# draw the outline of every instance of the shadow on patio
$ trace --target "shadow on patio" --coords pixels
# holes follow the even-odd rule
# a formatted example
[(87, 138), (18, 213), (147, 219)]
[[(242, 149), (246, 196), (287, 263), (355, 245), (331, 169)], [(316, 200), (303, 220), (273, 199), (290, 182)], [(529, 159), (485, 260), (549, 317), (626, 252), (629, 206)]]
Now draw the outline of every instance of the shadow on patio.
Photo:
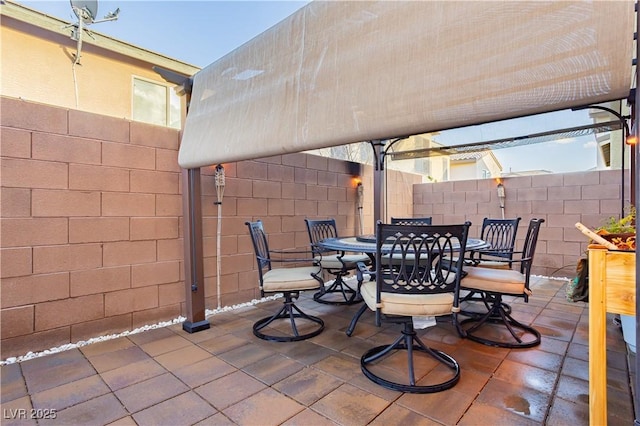
[[(366, 379), (360, 370), (359, 357), (369, 348), (391, 340), (390, 325), (380, 328), (374, 326), (371, 312), (364, 315), (350, 339), (344, 331), (358, 306), (347, 307), (317, 304), (308, 293), (301, 296), (300, 305), (310, 313), (321, 316), (326, 324), (325, 332), (307, 341), (288, 343), (265, 342), (253, 336), (251, 328), (254, 321), (271, 313), (281, 301), (272, 301), (210, 316), (211, 329), (192, 334), (185, 333), (179, 324), (127, 336), (1, 367), (3, 424), (36, 424), (34, 417), (57, 417), (37, 419), (37, 424), (189, 425), (194, 424), (289, 425), (441, 424), (445, 425), (512, 424), (588, 425), (588, 304), (567, 302), (565, 295), (566, 280), (532, 277), (533, 296), (527, 305), (516, 299), (518, 317), (530, 320), (543, 335), (542, 344), (536, 348), (521, 350), (493, 348), (459, 338), (450, 322), (439, 318), (437, 326), (420, 332), (426, 342), (449, 353), (461, 364), (461, 381), (451, 390), (433, 394), (404, 394), (383, 389)], [(629, 361), (625, 342), (611, 319), (608, 323), (608, 408), (610, 424), (631, 424), (634, 420), (630, 383)]]

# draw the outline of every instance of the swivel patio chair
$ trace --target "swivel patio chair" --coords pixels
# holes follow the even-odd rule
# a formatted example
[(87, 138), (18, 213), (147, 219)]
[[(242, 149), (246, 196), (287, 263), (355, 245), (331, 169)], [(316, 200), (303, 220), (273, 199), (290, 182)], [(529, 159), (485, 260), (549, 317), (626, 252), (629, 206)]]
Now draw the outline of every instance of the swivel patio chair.
[[(269, 250), (267, 239), (262, 222), (259, 220), (255, 222), (246, 222), (252, 240), (257, 262), (260, 292), (262, 297), (275, 294), (282, 293), (284, 297), (284, 303), (280, 310), (272, 316), (263, 318), (253, 324), (253, 335), (265, 340), (281, 342), (287, 342), (303, 340), (316, 336), (321, 333), (324, 328), (324, 323), (322, 319), (306, 314), (294, 303), (293, 299), (298, 298), (301, 291), (308, 290), (316, 290), (324, 284), (321, 276), (321, 267), (312, 259), (310, 251), (278, 250)], [(284, 264), (289, 263), (297, 265), (292, 267), (273, 268), (274, 262)], [(285, 334), (276, 332), (286, 327), (291, 329)], [(306, 253), (308, 258), (298, 258), (302, 253)], [(302, 263), (308, 263), (310, 266), (298, 266)], [(271, 255), (277, 255), (279, 259), (274, 259)], [(271, 334), (266, 333), (267, 328)]]
[(340, 252), (323, 249), (318, 243), (324, 239), (338, 237), (335, 219), (317, 220), (305, 219), (312, 250), (321, 266), (325, 271), (334, 276), (334, 280), (330, 285), (322, 287), (313, 297), (319, 303), (338, 305), (350, 305), (362, 302), (359, 291), (361, 281), (358, 282), (357, 288), (353, 288), (344, 282), (344, 277), (356, 270), (358, 261), (367, 263), (371, 260), (366, 254), (346, 254), (344, 251)]
[(513, 256), (518, 228), (521, 217), (513, 219), (500, 219), (484, 218), (480, 238), (490, 246), (480, 250), (471, 251), (468, 261), (475, 266), (490, 267), (505, 269), (503, 268), (511, 269)]
[[(410, 226), (415, 225), (432, 225), (432, 217), (410, 218), (403, 218), (391, 217), (391, 224)], [(391, 256), (394, 260), (396, 264), (403, 259), (401, 254), (386, 254), (385, 256)]]
[[(502, 219), (484, 218), (482, 226), (480, 239), (486, 242), (489, 246), (483, 249), (471, 251), (465, 263), (475, 266), (503, 269), (511, 269), (513, 256), (518, 228), (521, 218), (519, 217), (513, 219)], [(480, 292), (470, 291), (462, 298), (461, 302), (484, 301), (483, 295)], [(510, 313), (510, 306), (503, 303), (505, 309)]]
[[(501, 269), (478, 267), (465, 267), (466, 274), (462, 282), (462, 289), (482, 293), (484, 301), (490, 309), (484, 315), (474, 315), (461, 321), (458, 313), (454, 314), (457, 329), (460, 335), (483, 344), (491, 346), (510, 348), (527, 348), (539, 345), (541, 337), (539, 332), (532, 327), (517, 321), (505, 307), (503, 300), (504, 296), (522, 297), (528, 303), (528, 297), (532, 294), (529, 286), (531, 269), (541, 225), (545, 219), (534, 219), (530, 221), (522, 252), (515, 251), (513, 255), (521, 255), (519, 259), (505, 259), (506, 263), (520, 264), (518, 269)], [(490, 325), (497, 324), (496, 328)]]
[[(430, 217), (403, 218), (398, 217), (391, 217), (391, 224), (402, 225), (432, 225), (432, 218)], [(356, 313), (352, 319), (348, 327), (345, 332), (348, 337), (352, 335), (356, 325), (360, 318), (367, 310), (367, 306), (363, 305)], [(400, 262), (401, 258), (396, 261)], [(394, 257), (398, 257), (398, 255), (394, 255)], [(390, 255), (386, 254), (385, 257)]]
[[(470, 224), (429, 226), (425, 225), (399, 225), (383, 224), (379, 222), (377, 226), (377, 249), (375, 263), (375, 281), (364, 282), (361, 291), (366, 304), (375, 314), (375, 322), (378, 327), (384, 322), (402, 324), (401, 334), (393, 343), (372, 348), (361, 357), (361, 368), (366, 377), (385, 388), (410, 393), (433, 393), (451, 388), (459, 381), (460, 367), (454, 358), (439, 350), (428, 347), (416, 334), (413, 316), (435, 316), (450, 315), (458, 309), (460, 283), (463, 257), (456, 255), (460, 250), (464, 251)], [(445, 374), (435, 367), (441, 363), (451, 371)], [(458, 257), (455, 268), (449, 268), (454, 256)], [(359, 272), (368, 272), (365, 265), (359, 264)], [(401, 261), (399, 268), (393, 259), (398, 255)], [(406, 362), (397, 357), (402, 353), (406, 353)], [(402, 361), (403, 367), (400, 373), (399, 366)], [(417, 361), (416, 357), (427, 359)]]

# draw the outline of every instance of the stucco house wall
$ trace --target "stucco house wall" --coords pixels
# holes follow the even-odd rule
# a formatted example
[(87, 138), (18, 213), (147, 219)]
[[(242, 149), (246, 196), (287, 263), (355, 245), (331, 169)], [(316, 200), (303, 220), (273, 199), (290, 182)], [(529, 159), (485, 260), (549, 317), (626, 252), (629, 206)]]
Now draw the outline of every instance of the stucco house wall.
[[(69, 23), (8, 0), (0, 6), (0, 38), (2, 42), (0, 76), (0, 95), (120, 118), (132, 119), (133, 77), (139, 78), (168, 87), (176, 86), (167, 82), (152, 69), (156, 66), (187, 76), (194, 74), (200, 69), (194, 66), (101, 34), (98, 27), (92, 29), (92, 36), (84, 33), (79, 64), (74, 65), (77, 43), (70, 38), (71, 30)], [(113, 21), (99, 25), (113, 25)]]

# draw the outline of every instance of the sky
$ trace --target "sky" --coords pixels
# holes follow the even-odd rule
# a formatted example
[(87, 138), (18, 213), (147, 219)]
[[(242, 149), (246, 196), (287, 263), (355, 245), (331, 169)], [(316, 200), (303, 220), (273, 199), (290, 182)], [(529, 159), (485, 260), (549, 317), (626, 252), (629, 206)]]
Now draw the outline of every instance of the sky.
[[(156, 0), (141, 1), (98, 1), (97, 19), (101, 19), (108, 13), (120, 8), (119, 20), (92, 24), (91, 30), (202, 68), (210, 64), (276, 24), (305, 5), (308, 1), (239, 1), (168, 1)], [(552, 142), (526, 147), (494, 150), (494, 154), (500, 162), (504, 172), (519, 172), (531, 170), (548, 170), (558, 173), (588, 170), (596, 166), (596, 147), (594, 135), (577, 139)], [(569, 111), (443, 132), (435, 138), (438, 142), (448, 145), (453, 145), (527, 135), (551, 130), (589, 124), (588, 110), (574, 112)], [(68, 0), (30, 1), (16, 1), (23, 5), (69, 22), (77, 21)]]
[[(202, 68), (208, 65), (268, 29), (308, 3), (304, 1), (172, 1), (153, 0), (142, 1), (120, 0), (118, 1), (98, 1), (97, 20), (101, 19), (108, 13), (120, 8), (119, 20), (92, 24), (89, 29)], [(78, 21), (72, 11), (69, 0), (24, 1), (16, 0), (16, 2), (58, 18), (71, 22)]]

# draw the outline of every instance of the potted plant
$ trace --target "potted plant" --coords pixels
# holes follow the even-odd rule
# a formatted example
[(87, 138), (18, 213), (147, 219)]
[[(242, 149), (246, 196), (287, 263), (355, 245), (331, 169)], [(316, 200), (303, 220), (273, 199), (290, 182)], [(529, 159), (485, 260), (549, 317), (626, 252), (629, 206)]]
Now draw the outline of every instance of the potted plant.
[[(604, 225), (596, 230), (596, 233), (617, 246), (618, 250), (629, 251), (635, 251), (636, 247), (636, 209), (631, 205), (628, 215), (618, 220), (614, 217), (610, 217)], [(636, 353), (636, 325), (635, 316), (620, 314), (623, 336), (625, 341), (628, 345), (631, 352)]]
[(634, 206), (630, 206), (628, 215), (620, 219), (616, 219), (615, 217), (611, 217), (606, 221), (604, 225), (597, 229), (596, 233), (606, 240), (611, 242), (617, 246), (619, 250), (635, 250), (636, 246), (636, 211)]

